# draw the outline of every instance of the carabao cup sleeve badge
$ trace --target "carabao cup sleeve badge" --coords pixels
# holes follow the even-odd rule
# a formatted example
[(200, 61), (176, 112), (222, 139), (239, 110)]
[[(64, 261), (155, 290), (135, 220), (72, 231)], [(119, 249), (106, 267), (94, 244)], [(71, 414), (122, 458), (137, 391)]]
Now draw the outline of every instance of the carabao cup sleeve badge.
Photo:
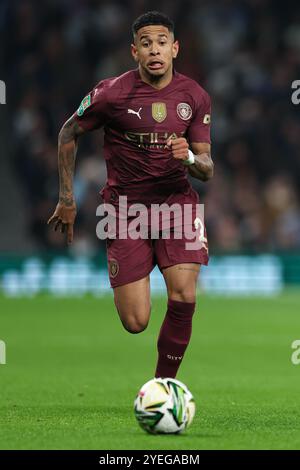
[(83, 99), (77, 111), (77, 115), (80, 116), (82, 116), (84, 112), (91, 104), (91, 95), (89, 94)]

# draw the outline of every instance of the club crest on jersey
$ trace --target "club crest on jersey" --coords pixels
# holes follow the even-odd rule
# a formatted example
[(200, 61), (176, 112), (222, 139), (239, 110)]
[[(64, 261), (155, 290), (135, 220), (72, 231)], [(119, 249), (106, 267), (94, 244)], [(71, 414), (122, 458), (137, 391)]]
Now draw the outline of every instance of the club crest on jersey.
[(192, 110), (190, 105), (186, 103), (179, 103), (177, 106), (177, 113), (179, 117), (183, 120), (187, 120), (191, 118), (192, 114)]
[(83, 99), (77, 111), (77, 115), (80, 116), (82, 116), (84, 112), (91, 104), (91, 95), (89, 94)]
[(164, 121), (166, 119), (167, 115), (167, 111), (166, 104), (161, 102), (155, 102), (157, 103), (152, 103), (152, 116), (154, 120), (160, 123)]

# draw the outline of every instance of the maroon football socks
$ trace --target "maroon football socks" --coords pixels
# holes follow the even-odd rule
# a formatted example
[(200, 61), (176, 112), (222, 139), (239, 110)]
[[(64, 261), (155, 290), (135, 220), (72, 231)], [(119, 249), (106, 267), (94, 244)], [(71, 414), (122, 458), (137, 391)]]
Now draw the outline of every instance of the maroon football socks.
[(192, 319), (195, 308), (195, 304), (168, 299), (168, 309), (163, 323), (160, 332), (157, 345), (158, 349), (158, 360), (155, 377), (168, 377), (175, 378), (191, 336), (192, 328)]

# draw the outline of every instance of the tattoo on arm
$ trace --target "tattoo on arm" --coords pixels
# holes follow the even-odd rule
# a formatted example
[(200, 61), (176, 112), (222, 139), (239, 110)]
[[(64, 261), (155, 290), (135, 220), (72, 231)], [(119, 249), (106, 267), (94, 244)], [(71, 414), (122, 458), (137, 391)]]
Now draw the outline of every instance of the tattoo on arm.
[(213, 162), (209, 153), (203, 153), (195, 156), (195, 164), (190, 166), (189, 169), (189, 173), (193, 176), (203, 181), (206, 181), (210, 179), (213, 175), (213, 169), (214, 167)]
[(67, 206), (71, 206), (74, 204), (73, 185), (73, 180), (75, 165), (75, 160), (77, 149), (77, 137), (85, 132), (78, 124), (75, 118), (72, 116), (64, 125), (59, 133), (58, 150), (59, 187), (59, 202)]

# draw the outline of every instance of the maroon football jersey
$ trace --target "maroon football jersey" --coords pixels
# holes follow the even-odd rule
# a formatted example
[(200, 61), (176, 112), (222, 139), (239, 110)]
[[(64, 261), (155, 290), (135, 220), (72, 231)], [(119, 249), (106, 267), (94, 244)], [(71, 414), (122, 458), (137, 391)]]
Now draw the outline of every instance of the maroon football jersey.
[(184, 137), (190, 142), (199, 142), (210, 143), (210, 98), (206, 91), (195, 81), (175, 71), (170, 84), (159, 91), (142, 81), (138, 69), (129, 71), (118, 77), (103, 80), (84, 98), (75, 115), (79, 125), (84, 129), (91, 130), (104, 126), (104, 153), (107, 169), (107, 181), (102, 193), (106, 202), (113, 202), (117, 195), (127, 195), (129, 203), (161, 203), (172, 193), (189, 191), (190, 187), (187, 177), (187, 168), (178, 160), (174, 159), (166, 143), (169, 138)]

